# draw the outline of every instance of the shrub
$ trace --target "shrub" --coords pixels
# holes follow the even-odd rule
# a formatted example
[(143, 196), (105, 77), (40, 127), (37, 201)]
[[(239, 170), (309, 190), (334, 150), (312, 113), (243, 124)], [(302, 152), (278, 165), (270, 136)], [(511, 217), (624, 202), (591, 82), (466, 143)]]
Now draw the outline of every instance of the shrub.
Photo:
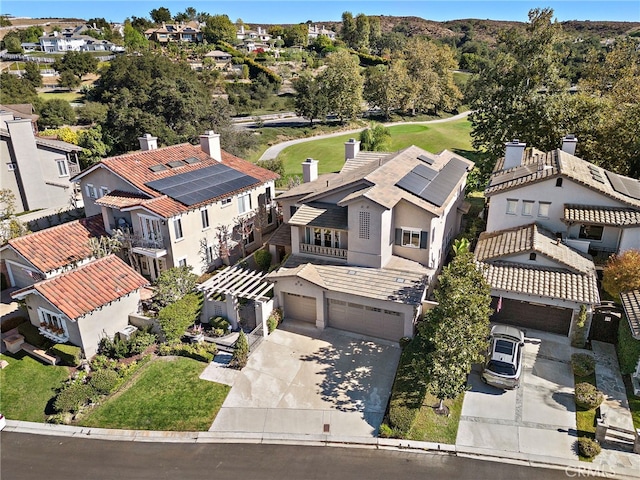
[(0, 327), (0, 332), (5, 333), (19, 326), (19, 325), (28, 321), (25, 317), (17, 316), (19, 317), (13, 317), (3, 321)]
[(258, 268), (264, 272), (268, 271), (271, 264), (272, 255), (268, 250), (264, 249), (257, 250), (254, 255), (254, 258)]
[(635, 371), (640, 354), (640, 341), (633, 338), (628, 322), (624, 317), (620, 322), (618, 332), (618, 339), (617, 350), (621, 373), (627, 375), (631, 374)]
[(191, 293), (186, 295), (179, 300), (165, 307), (158, 312), (158, 321), (161, 327), (167, 342), (173, 342), (179, 340), (189, 326), (194, 324), (200, 312), (202, 305), (202, 294)]
[(116, 360), (110, 358), (105, 355), (98, 354), (94, 356), (90, 363), (91, 369), (94, 371), (105, 369), (110, 369), (115, 370), (117, 365)]
[(399, 344), (402, 349), (403, 349), (409, 345), (411, 343), (412, 339), (409, 337), (402, 337), (401, 339), (400, 337)]
[(584, 410), (589, 410), (597, 408), (601, 404), (604, 399), (604, 394), (594, 386), (587, 382), (583, 382), (575, 385), (575, 402), (578, 407)]
[(408, 407), (406, 406), (397, 405), (393, 408), (390, 408), (389, 415), (389, 422), (395, 429), (405, 435), (409, 432), (419, 412), (419, 408)]
[(130, 340), (128, 345), (129, 355), (136, 355), (141, 353), (148, 347), (154, 344), (157, 340), (155, 335), (151, 333), (139, 331)]
[(117, 359), (121, 359), (127, 357), (129, 353), (129, 347), (128, 342), (123, 341), (118, 337), (114, 338), (113, 340), (107, 337), (103, 337), (99, 343), (98, 349), (98, 353), (105, 355), (110, 358)]
[(240, 369), (244, 367), (248, 361), (249, 349), (248, 341), (246, 336), (242, 330), (240, 330), (239, 336), (235, 344), (233, 353), (232, 358), (230, 362), (230, 367)]
[(585, 377), (590, 375), (594, 373), (595, 369), (595, 361), (594, 357), (589, 354), (585, 353), (574, 353), (571, 357), (571, 361), (573, 372), (576, 376), (581, 377)]
[(581, 437), (578, 441), (578, 449), (581, 456), (588, 458), (593, 458), (598, 455), (601, 451), (601, 447), (599, 443), (592, 439), (587, 437)]
[(93, 396), (95, 392), (91, 386), (80, 382), (76, 382), (71, 384), (59, 393), (54, 402), (54, 407), (56, 411), (60, 413), (69, 412), (73, 413), (78, 411), (82, 406), (86, 405)]
[(386, 423), (382, 423), (379, 428), (378, 436), (382, 438), (391, 438), (394, 436), (394, 432), (392, 428), (388, 425)]
[(76, 367), (80, 365), (81, 361), (81, 348), (77, 346), (69, 344), (57, 344), (51, 347), (50, 351), (54, 356), (58, 356), (60, 359), (62, 364), (67, 366)]
[(277, 327), (281, 322), (282, 318), (282, 310), (280, 309), (274, 309), (270, 315), (267, 320), (268, 333), (272, 333)]
[(96, 391), (101, 394), (107, 395), (116, 389), (120, 381), (120, 377), (116, 371), (111, 369), (104, 369), (93, 372), (89, 384)]
[(177, 342), (175, 343), (159, 345), (158, 354), (162, 356), (173, 355), (186, 357), (194, 359), (198, 361), (207, 362), (211, 362), (217, 352), (217, 348), (215, 344), (206, 342), (193, 344), (188, 344)]
[(574, 329), (571, 341), (571, 346), (578, 348), (584, 348), (587, 334), (586, 328), (587, 312), (585, 305), (581, 305), (579, 313), (576, 324), (576, 328)]
[(212, 326), (211, 334), (216, 337), (220, 337), (225, 335), (229, 333), (230, 324), (227, 319), (223, 317), (217, 316), (219, 317), (211, 317), (210, 322), (211, 328)]
[(277, 158), (275, 159), (270, 159), (259, 161), (258, 164), (261, 167), (276, 173), (282, 177), (285, 173), (284, 164), (282, 159)]
[(34, 346), (40, 347), (44, 347), (48, 342), (45, 337), (40, 334), (38, 328), (29, 322), (26, 322), (18, 325), (18, 331), (24, 338), (26, 342)]

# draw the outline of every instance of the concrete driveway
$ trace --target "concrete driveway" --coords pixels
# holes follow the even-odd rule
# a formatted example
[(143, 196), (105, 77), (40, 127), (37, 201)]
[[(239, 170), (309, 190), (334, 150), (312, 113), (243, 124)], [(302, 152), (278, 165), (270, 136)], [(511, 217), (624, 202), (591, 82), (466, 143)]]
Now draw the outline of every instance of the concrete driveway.
[(504, 391), (486, 385), (481, 381), (479, 368), (470, 375), (469, 382), (471, 389), (465, 395), (456, 445), (498, 451), (518, 452), (528, 456), (533, 455), (557, 457), (578, 460), (575, 449), (576, 435), (575, 406), (573, 397), (574, 383), (570, 362), (571, 355), (575, 350), (570, 345), (569, 337), (529, 330), (526, 334), (523, 362), (523, 375), (520, 388), (510, 391)]
[(287, 321), (261, 343), (251, 355), (247, 365), (233, 380), (232, 388), (209, 431), (221, 432), (316, 435), (351, 437), (371, 437), (375, 435), (384, 415), (401, 352), (397, 344), (346, 333), (331, 328), (319, 332), (314, 326)]

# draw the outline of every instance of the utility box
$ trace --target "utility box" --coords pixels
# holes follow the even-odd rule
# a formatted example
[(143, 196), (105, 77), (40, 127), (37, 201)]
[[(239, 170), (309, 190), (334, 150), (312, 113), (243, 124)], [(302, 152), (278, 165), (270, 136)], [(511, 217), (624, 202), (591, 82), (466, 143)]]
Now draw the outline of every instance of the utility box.
[(117, 332), (119, 338), (123, 341), (129, 341), (138, 329), (136, 326), (132, 325), (128, 325), (123, 329)]

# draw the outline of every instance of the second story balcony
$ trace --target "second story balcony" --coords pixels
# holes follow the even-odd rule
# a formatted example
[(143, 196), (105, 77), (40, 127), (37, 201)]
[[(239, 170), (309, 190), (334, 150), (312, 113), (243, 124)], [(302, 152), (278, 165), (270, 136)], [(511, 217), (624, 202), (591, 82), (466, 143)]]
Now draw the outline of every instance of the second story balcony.
[(325, 246), (300, 243), (300, 253), (304, 254), (308, 254), (335, 258), (347, 260), (347, 249)]

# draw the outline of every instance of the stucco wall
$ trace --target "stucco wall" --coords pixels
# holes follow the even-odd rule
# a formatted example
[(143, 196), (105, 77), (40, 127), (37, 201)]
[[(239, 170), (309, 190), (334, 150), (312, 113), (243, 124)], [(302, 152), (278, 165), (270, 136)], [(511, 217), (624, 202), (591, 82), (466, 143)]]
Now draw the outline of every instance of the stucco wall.
[(640, 249), (640, 227), (633, 228), (628, 228), (622, 229), (621, 235), (620, 239), (619, 252), (623, 252), (629, 249)]
[[(390, 249), (388, 232), (391, 221), (391, 217), (388, 210), (369, 200), (364, 199), (352, 202), (348, 206), (348, 219), (349, 237), (347, 262), (352, 265), (356, 265), (368, 267), (379, 268), (383, 267), (383, 258), (388, 258)], [(360, 212), (369, 213), (370, 222), (369, 227), (369, 238), (360, 238)]]
[(102, 213), (101, 207), (95, 204), (95, 200), (88, 195), (87, 186), (92, 185), (96, 190), (97, 197), (102, 196), (101, 187), (106, 187), (109, 191), (120, 190), (138, 193), (143, 193), (121, 178), (104, 168), (98, 168), (82, 177), (79, 182), (86, 213), (87, 217)]
[(432, 214), (417, 206), (405, 201), (401, 201), (395, 207), (393, 211), (393, 221), (392, 234), (395, 235), (395, 228), (404, 228), (428, 232), (428, 239), (427, 248), (423, 249), (411, 247), (405, 247), (393, 244), (393, 253), (398, 256), (412, 260), (422, 264), (427, 265), (429, 260), (429, 252), (430, 244), (433, 242), (431, 228), (431, 223), (433, 218)]

